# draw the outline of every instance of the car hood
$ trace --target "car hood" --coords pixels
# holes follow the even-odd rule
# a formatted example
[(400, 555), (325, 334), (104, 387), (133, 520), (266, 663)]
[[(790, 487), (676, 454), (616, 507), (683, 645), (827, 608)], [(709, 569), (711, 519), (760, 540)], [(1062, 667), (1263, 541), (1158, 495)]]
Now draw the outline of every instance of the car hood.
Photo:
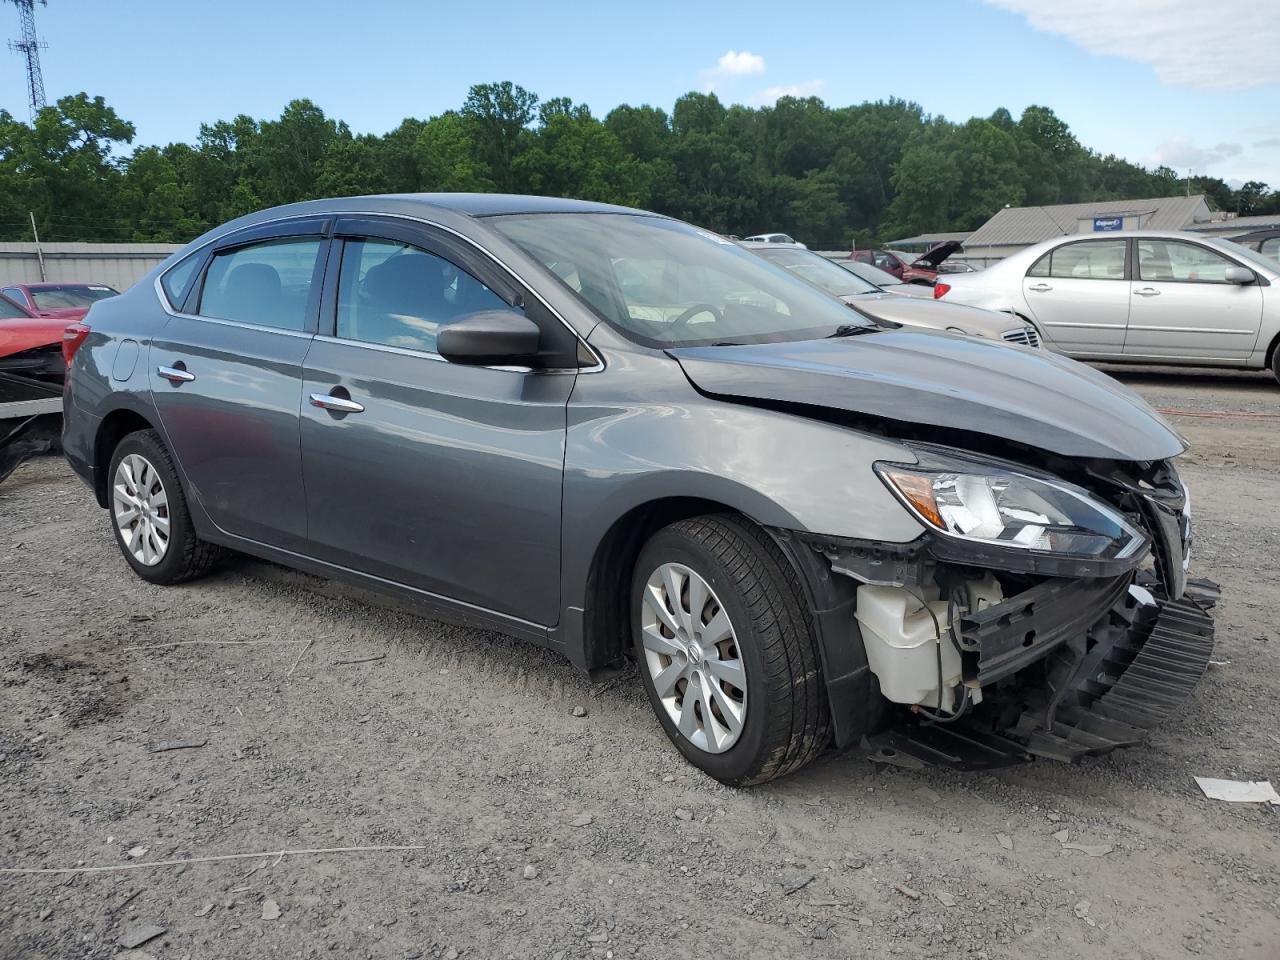
[(1187, 444), (1141, 397), (1109, 377), (1068, 358), (999, 343), (906, 327), (842, 338), (752, 345), (671, 348), (670, 352), (699, 391), (722, 397), (801, 404), (847, 411), (885, 419), (986, 434), (1065, 456), (1133, 461), (1161, 460), (1183, 453)]
[(860, 311), (877, 319), (938, 330), (957, 328), (962, 333), (999, 340), (1006, 331), (1022, 328), (1025, 324), (1014, 319), (1011, 315), (960, 304), (946, 303), (931, 299), (915, 298), (882, 293), (851, 296), (841, 298)]
[(962, 242), (953, 240), (940, 243), (931, 248), (915, 260), (914, 264), (925, 264), (935, 269), (942, 262), (962, 247)]
[(64, 319), (36, 318), (19, 318), (15, 319), (0, 320), (0, 358), (45, 346), (60, 344), (68, 321)]

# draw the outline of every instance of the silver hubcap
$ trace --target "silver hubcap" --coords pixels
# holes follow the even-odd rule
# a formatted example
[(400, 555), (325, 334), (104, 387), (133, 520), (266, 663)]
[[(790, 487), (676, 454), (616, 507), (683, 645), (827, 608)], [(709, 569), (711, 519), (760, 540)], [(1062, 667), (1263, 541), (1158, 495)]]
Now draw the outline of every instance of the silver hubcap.
[(122, 459), (116, 470), (113, 482), (113, 518), (125, 549), (139, 562), (148, 567), (160, 563), (167, 551), (170, 535), (170, 517), (166, 491), (153, 465), (141, 455), (131, 454)]
[(740, 736), (745, 718), (747, 693), (745, 671), (734, 630), (727, 612), (706, 582), (692, 569), (677, 563), (666, 563), (655, 569), (647, 581), (642, 600), (641, 625), (645, 661), (659, 699), (680, 733), (698, 748), (709, 753), (721, 753), (731, 748)]

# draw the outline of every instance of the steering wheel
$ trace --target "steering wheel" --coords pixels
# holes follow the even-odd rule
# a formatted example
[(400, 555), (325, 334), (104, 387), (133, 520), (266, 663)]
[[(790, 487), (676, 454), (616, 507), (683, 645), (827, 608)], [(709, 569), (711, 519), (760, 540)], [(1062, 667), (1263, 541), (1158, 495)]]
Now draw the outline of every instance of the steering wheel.
[(718, 321), (722, 319), (722, 315), (720, 309), (709, 303), (701, 302), (691, 306), (680, 314), (672, 323), (673, 326), (682, 326), (687, 324), (691, 318), (705, 312), (711, 313)]

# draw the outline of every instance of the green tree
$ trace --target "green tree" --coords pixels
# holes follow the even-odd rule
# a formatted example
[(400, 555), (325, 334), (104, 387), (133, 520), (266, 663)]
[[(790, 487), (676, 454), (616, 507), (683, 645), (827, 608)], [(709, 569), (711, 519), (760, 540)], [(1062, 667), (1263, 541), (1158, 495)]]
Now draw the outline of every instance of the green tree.
[(508, 81), (471, 86), (461, 112), (471, 129), (470, 134), (480, 160), (487, 165), (490, 176), (499, 190), (510, 192), (515, 189), (515, 161), (523, 144), (528, 126), (534, 118), (538, 100), (536, 95)]

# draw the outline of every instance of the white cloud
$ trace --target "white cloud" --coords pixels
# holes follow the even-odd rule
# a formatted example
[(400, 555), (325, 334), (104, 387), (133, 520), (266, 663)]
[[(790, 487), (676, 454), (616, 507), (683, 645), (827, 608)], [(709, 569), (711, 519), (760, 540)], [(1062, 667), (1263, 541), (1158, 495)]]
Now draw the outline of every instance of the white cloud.
[(1152, 166), (1167, 166), (1181, 173), (1189, 171), (1194, 175), (1206, 174), (1209, 168), (1225, 160), (1241, 156), (1242, 146), (1238, 143), (1220, 143), (1211, 147), (1201, 147), (1185, 136), (1176, 136), (1158, 145), (1151, 154), (1144, 158), (1146, 163)]
[(801, 98), (817, 95), (825, 85), (825, 81), (821, 79), (813, 79), (803, 82), (794, 84), (770, 86), (760, 91), (751, 98), (750, 102), (754, 105), (771, 106), (779, 99), (785, 96)]
[(741, 51), (729, 50), (719, 58), (715, 66), (701, 72), (703, 88), (710, 93), (725, 78), (765, 73), (765, 62), (763, 57), (745, 50)]
[(1269, 84), (1280, 84), (1280, 59), (1274, 55), (1280, 44), (1280, 19), (1253, 0), (1130, 0), (984, 0), (990, 5), (1023, 15), (1036, 30), (1063, 35), (1093, 54), (1119, 57), (1149, 64), (1164, 83), (1216, 91), (1238, 90)]

